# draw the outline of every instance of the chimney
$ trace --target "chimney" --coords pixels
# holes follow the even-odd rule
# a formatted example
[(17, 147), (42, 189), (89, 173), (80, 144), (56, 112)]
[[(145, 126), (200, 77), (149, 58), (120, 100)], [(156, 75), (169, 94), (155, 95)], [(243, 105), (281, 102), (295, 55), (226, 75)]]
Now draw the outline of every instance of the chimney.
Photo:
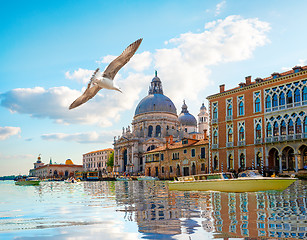
[(204, 131), (204, 140), (207, 140), (207, 129), (202, 130)]
[(170, 137), (170, 144), (173, 144), (173, 135), (170, 135), (169, 139)]
[(168, 145), (169, 137), (165, 137), (166, 141), (166, 149), (168, 149)]
[(251, 83), (251, 76), (247, 76), (246, 78), (245, 76), (246, 84), (246, 85), (250, 85)]
[(196, 135), (194, 133), (192, 136), (193, 139), (196, 139)]
[(225, 90), (225, 84), (223, 84), (219, 86), (220, 88), (220, 93), (224, 92)]

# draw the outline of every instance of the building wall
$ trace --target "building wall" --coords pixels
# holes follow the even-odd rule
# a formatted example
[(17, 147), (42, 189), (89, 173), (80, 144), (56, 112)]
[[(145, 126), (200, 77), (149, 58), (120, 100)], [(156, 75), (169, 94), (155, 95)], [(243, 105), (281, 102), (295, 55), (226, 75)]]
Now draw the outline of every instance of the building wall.
[[(157, 176), (161, 179), (171, 179), (178, 176), (199, 174), (208, 172), (208, 161), (209, 157), (208, 144), (208, 140), (188, 140), (197, 144), (191, 145), (191, 143), (180, 145), (176, 147), (169, 148), (165, 146), (163, 150), (158, 149), (145, 154), (145, 175), (152, 176)], [(205, 148), (205, 153), (203, 159), (201, 156), (201, 148)], [(192, 149), (195, 150), (195, 154), (196, 155), (192, 156)], [(195, 173), (192, 170), (193, 163), (195, 166)], [(163, 161), (161, 156), (163, 153)], [(181, 169), (179, 173), (177, 169)]]
[[(258, 79), (257, 82), (251, 82), (250, 77), (246, 77), (246, 83), (235, 89), (225, 91), (221, 85), (221, 92), (208, 97), (209, 101), (210, 127), (210, 146), (211, 152), (210, 159), (211, 171), (224, 171), (233, 169), (237, 171), (241, 167), (242, 169), (255, 167), (260, 169), (269, 168), (269, 151), (273, 145), (279, 145), (281, 140), (279, 137), (274, 144), (271, 138), (266, 138), (266, 126), (270, 118), (275, 118), (296, 112), (306, 112), (307, 102), (301, 101), (300, 104), (288, 106), (284, 109), (276, 108), (278, 109), (268, 111), (265, 107), (265, 96), (274, 89), (275, 90), (281, 86), (298, 82), (302, 83), (297, 87), (301, 93), (306, 85), (307, 71), (303, 70), (297, 73), (293, 71), (280, 76), (272, 76), (264, 80)], [(306, 135), (302, 134), (299, 139), (292, 138), (291, 141), (287, 141), (287, 145), (294, 149), (296, 155), (301, 155), (296, 157), (296, 161), (298, 161), (298, 166), (303, 166), (303, 156), (306, 150), (300, 152), (299, 149), (303, 149), (306, 144)], [(230, 128), (233, 132), (233, 142), (228, 143), (227, 134)], [(242, 100), (244, 104), (244, 114), (239, 116), (239, 105)], [(256, 127), (259, 123), (261, 127), (260, 131), (261, 135), (259, 139), (256, 139)], [(232, 101), (232, 116), (227, 116), (228, 110), (228, 104)], [(260, 101), (260, 111), (256, 112), (255, 102), (258, 97)], [(242, 126), (244, 130), (244, 139), (240, 142), (240, 135), (239, 131)], [(233, 167), (229, 166), (229, 156), (232, 155), (234, 160)], [(214, 160), (217, 155), (218, 161), (218, 168), (214, 168)], [(243, 153), (245, 164), (240, 164), (240, 157)], [(214, 109), (217, 105), (218, 111), (218, 115), (215, 119)], [(215, 130), (218, 134), (218, 142), (215, 141)], [(279, 150), (280, 157), (285, 157)], [(263, 157), (257, 160), (257, 155)], [(279, 168), (278, 171), (283, 171)]]
[(83, 166), (86, 172), (87, 171), (100, 171), (104, 173), (106, 173), (107, 163), (109, 156), (113, 151), (113, 149), (109, 148), (107, 149), (99, 150), (90, 152), (85, 154), (83, 154)]
[(75, 172), (78, 171), (83, 171), (83, 166), (81, 165), (76, 165), (56, 164), (46, 164), (46, 165), (39, 167), (35, 169), (31, 169), (29, 175), (32, 176), (42, 178), (65, 178), (69, 177), (74, 176)]

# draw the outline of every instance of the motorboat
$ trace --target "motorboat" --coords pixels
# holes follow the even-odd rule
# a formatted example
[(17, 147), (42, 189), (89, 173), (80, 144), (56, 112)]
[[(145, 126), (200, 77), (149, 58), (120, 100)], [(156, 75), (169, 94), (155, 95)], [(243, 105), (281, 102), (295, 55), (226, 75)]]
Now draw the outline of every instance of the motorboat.
[(15, 185), (22, 185), (20, 186), (27, 185), (39, 185), (40, 183), (40, 179), (36, 177), (29, 177), (25, 178), (22, 178), (16, 181), (15, 180)]
[(141, 176), (137, 177), (137, 180), (140, 181), (146, 181), (159, 180), (159, 178), (150, 176)]
[(116, 176), (116, 181), (128, 181), (133, 180), (129, 177), (125, 176), (118, 176), (117, 178)]
[(66, 183), (77, 183), (78, 181), (77, 180), (73, 178), (70, 178), (64, 181)]
[(234, 178), (233, 174), (228, 172), (224, 173), (203, 174), (197, 175), (179, 177), (173, 182), (168, 182), (169, 189), (172, 190), (195, 191), (209, 191), (232, 192), (253, 192), (273, 190), (277, 190), (281, 191), (284, 190), (297, 180), (296, 178), (267, 177), (263, 177), (258, 171), (254, 170), (247, 170), (249, 171), (241, 172), (238, 176), (238, 178)]

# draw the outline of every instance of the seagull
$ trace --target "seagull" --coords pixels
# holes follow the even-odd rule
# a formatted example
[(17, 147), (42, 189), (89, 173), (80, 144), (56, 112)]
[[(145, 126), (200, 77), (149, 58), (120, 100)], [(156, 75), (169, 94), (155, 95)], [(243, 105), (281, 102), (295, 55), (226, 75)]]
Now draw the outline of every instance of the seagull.
[(101, 73), (99, 68), (96, 69), (91, 78), (88, 84), (87, 88), (82, 95), (73, 102), (69, 107), (69, 109), (75, 108), (86, 102), (92, 98), (103, 88), (114, 90), (121, 92), (121, 90), (114, 86), (114, 82), (113, 80), (118, 71), (128, 62), (135, 53), (139, 47), (143, 39), (141, 38), (131, 44), (115, 59), (110, 63), (103, 73)]

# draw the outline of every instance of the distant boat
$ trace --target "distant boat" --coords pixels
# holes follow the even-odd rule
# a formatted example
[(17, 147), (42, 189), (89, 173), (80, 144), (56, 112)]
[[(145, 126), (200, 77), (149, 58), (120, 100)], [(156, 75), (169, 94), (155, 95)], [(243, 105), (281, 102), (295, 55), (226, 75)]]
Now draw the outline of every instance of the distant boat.
[(79, 181), (75, 180), (77, 179), (71, 178), (64, 181), (66, 183), (76, 183)]
[(146, 181), (159, 180), (159, 178), (150, 176), (141, 176), (137, 177), (137, 180), (142, 181)]
[(128, 181), (133, 180), (129, 177), (119, 176), (121, 177), (116, 177), (116, 181)]
[(29, 178), (24, 178), (20, 179), (15, 182), (15, 185), (39, 185), (40, 183), (40, 182), (39, 178), (35, 177), (27, 177)]
[(97, 181), (99, 179), (98, 172), (96, 171), (90, 171), (88, 172), (87, 173), (87, 181)]
[(240, 173), (238, 178), (233, 177), (232, 173), (224, 173), (204, 174), (188, 176), (180, 177), (176, 181), (172, 182), (168, 182), (169, 189), (172, 190), (195, 191), (209, 191), (232, 192), (252, 192), (274, 190), (284, 190), (297, 180), (296, 178), (264, 177), (257, 172), (259, 171), (252, 171), (251, 170)]

